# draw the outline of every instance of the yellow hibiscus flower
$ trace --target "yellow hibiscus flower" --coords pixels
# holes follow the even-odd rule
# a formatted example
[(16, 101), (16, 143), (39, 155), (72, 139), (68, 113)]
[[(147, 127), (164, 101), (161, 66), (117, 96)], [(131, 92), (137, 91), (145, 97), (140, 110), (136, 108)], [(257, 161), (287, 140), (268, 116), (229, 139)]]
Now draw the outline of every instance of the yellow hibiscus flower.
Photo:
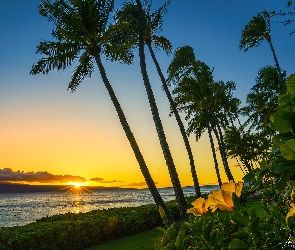
[(208, 199), (206, 200), (203, 198), (199, 198), (192, 203), (193, 207), (187, 210), (187, 213), (192, 213), (196, 216), (200, 216), (208, 212), (209, 207), (212, 213), (213, 212), (218, 208), (221, 210), (232, 211), (233, 211), (234, 204), (232, 198), (232, 194), (235, 193), (240, 198), (243, 186), (243, 182), (239, 181), (238, 183), (233, 182), (235, 181), (231, 181), (228, 183), (224, 183), (221, 188), (221, 190), (215, 190), (208, 195)]
[(233, 211), (233, 207), (234, 205), (232, 199), (232, 193), (231, 193), (227, 191), (219, 190), (215, 190), (209, 194), (208, 197), (208, 204), (210, 207), (212, 211), (214, 211), (218, 208), (222, 210), (231, 211)]
[(231, 193), (235, 193), (239, 198), (241, 195), (241, 194), (243, 187), (243, 182), (239, 181), (240, 182), (236, 183), (235, 182), (231, 180), (230, 182), (226, 183), (223, 184), (221, 188), (223, 191), (227, 191)]
[(233, 181), (228, 182), (230, 183), (224, 183), (221, 188), (221, 190), (215, 190), (208, 195), (207, 205), (210, 206), (211, 210), (214, 211), (218, 208), (221, 210), (232, 211), (233, 211), (234, 204), (232, 200), (232, 193), (234, 193), (239, 197), (241, 196), (241, 192), (243, 187), (243, 182), (239, 181), (241, 182), (236, 183)]
[(186, 211), (188, 212), (186, 213), (192, 213), (196, 216), (200, 216), (206, 213), (207, 213), (208, 209), (207, 201), (203, 198), (202, 197), (195, 200), (195, 201), (191, 203), (194, 206)]
[(288, 213), (286, 217), (287, 220), (289, 218), (287, 217), (294, 216), (295, 214), (295, 204), (291, 203), (293, 204), (290, 204), (291, 208)]

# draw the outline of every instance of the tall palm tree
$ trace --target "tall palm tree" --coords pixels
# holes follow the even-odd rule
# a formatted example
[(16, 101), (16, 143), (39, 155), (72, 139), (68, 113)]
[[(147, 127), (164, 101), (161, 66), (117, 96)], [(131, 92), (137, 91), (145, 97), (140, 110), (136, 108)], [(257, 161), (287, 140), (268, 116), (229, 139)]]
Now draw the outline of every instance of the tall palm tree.
[(211, 126), (208, 120), (208, 131), (210, 143), (213, 156), (214, 163), (215, 169), (216, 174), (218, 182), (220, 188), (222, 187), (222, 183), (219, 169), (218, 164), (215, 148), (213, 139), (212, 135), (212, 131)]
[(145, 59), (144, 44), (144, 14), (140, 0), (136, 0), (138, 9), (138, 18), (139, 22), (138, 29), (138, 45), (140, 62), (140, 66), (144, 84), (147, 94), (153, 118), (159, 139), (160, 143), (169, 173), (171, 180), (175, 193), (176, 199), (177, 201), (181, 219), (184, 221), (188, 218), (186, 211), (187, 207), (183, 192), (173, 159), (170, 150), (164, 131), (153, 92), (148, 76)]
[[(167, 84), (163, 73), (154, 52), (154, 48), (164, 50), (167, 54), (171, 54), (172, 46), (170, 42), (166, 37), (162, 36), (158, 36), (157, 33), (161, 30), (163, 22), (163, 14), (167, 12), (167, 7), (170, 3), (170, 0), (163, 5), (153, 13), (150, 13), (150, 4), (146, 4), (143, 9), (144, 21), (144, 42), (147, 46), (151, 55), (153, 61), (155, 65), (159, 76), (161, 80), (163, 89), (169, 101), (170, 106), (173, 113), (175, 117), (181, 133), (187, 152), (189, 158), (193, 182), (195, 188), (196, 198), (201, 196), (200, 188), (195, 165), (194, 159), (188, 137), (186, 133), (185, 128), (181, 119)], [(137, 4), (133, 2), (128, 2), (124, 4), (123, 8), (117, 11), (116, 18), (119, 23), (128, 23), (135, 32), (134, 41), (135, 44), (138, 43), (138, 17)]]
[(269, 43), (274, 59), (275, 63), (280, 79), (280, 84), (282, 89), (282, 93), (286, 93), (286, 86), (285, 86), (283, 78), (281, 69), (276, 55), (272, 41), (271, 34), (271, 28), (270, 23), (271, 15), (268, 11), (264, 11), (260, 13), (259, 13), (250, 20), (248, 24), (246, 24), (246, 25), (242, 32), (240, 43), (239, 45), (240, 49), (244, 49), (244, 51), (246, 51), (250, 48), (252, 48), (260, 45), (263, 40), (265, 40)]
[[(53, 37), (56, 41), (48, 41), (40, 42), (37, 48), (37, 52), (46, 56), (35, 63), (32, 68), (30, 74), (47, 73), (53, 70), (59, 70), (64, 69), (70, 66), (79, 59), (79, 64), (74, 70), (68, 89), (74, 92), (84, 79), (91, 76), (94, 69), (94, 63), (96, 63), (100, 73), (101, 77), (116, 110), (121, 124), (138, 162), (143, 175), (156, 204), (163, 208), (170, 224), (173, 220), (162, 198), (159, 193), (153, 180), (123, 111), (112, 87), (107, 77), (101, 58), (103, 54), (112, 61), (119, 60), (125, 63), (131, 63), (132, 59), (132, 54), (129, 49), (129, 45), (123, 43), (125, 39), (120, 40), (122, 34), (123, 28), (116, 34), (116, 27), (108, 26), (110, 19), (110, 15), (113, 9), (114, 4), (114, 0), (73, 0), (69, 1), (65, 0), (55, 0), (52, 4), (47, 0), (42, 0), (39, 6), (39, 13), (55, 24), (52, 33)], [(112, 41), (118, 41), (119, 39), (122, 46), (112, 46)], [(124, 32), (128, 32), (127, 28)]]

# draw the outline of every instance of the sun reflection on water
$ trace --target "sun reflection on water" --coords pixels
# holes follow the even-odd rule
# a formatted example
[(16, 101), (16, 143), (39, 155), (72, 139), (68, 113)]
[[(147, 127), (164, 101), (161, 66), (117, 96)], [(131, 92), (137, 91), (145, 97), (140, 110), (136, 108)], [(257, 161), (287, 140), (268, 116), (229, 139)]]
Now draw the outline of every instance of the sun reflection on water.
[(85, 183), (74, 182), (70, 182), (69, 185), (59, 190), (63, 190), (65, 191), (65, 195), (67, 195), (71, 196), (72, 200), (72, 202), (71, 207), (73, 208), (72, 211), (74, 213), (78, 213), (83, 212), (81, 208), (85, 206), (84, 202), (85, 203), (83, 198), (87, 192), (88, 193), (93, 192), (85, 187)]

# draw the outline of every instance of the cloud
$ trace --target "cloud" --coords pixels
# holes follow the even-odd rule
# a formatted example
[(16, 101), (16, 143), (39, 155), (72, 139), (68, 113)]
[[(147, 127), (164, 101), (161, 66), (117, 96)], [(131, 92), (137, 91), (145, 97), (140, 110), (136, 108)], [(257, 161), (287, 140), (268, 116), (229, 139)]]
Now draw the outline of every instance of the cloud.
[(51, 174), (46, 171), (42, 172), (29, 172), (19, 171), (19, 170), (14, 172), (12, 169), (8, 168), (3, 168), (5, 169), (0, 169), (0, 181), (11, 182), (29, 182), (50, 183), (55, 183), (76, 182), (86, 182), (86, 180), (84, 177), (69, 175), (55, 175)]
[(91, 181), (101, 183), (119, 183), (117, 182), (121, 183), (125, 183), (122, 181), (115, 180), (107, 181), (105, 179), (97, 177), (94, 178), (89, 179), (89, 181)]

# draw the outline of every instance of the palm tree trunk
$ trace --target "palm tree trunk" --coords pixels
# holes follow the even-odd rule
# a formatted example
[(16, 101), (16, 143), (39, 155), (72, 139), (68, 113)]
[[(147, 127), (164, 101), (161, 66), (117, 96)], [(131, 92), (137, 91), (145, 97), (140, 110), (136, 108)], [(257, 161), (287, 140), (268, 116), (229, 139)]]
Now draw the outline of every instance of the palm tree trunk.
[[(230, 120), (232, 126), (236, 135), (237, 142), (238, 146), (238, 150), (241, 160), (243, 164), (248, 170), (249, 173), (252, 169), (252, 168), (246, 157), (245, 152), (242, 145), (241, 140), (241, 135), (239, 134), (238, 133), (236, 126), (235, 126), (232, 118), (228, 112), (228, 116)], [(241, 132), (242, 134), (242, 129)], [(240, 126), (241, 128), (241, 125)]]
[(228, 164), (225, 152), (223, 140), (222, 133), (219, 125), (217, 121), (216, 125), (217, 129), (213, 127), (213, 130), (215, 134), (216, 138), (218, 142), (220, 154), (224, 165), (224, 169), (226, 174), (229, 181), (232, 180), (234, 181), (234, 179), (230, 170)]
[(195, 189), (196, 197), (197, 198), (201, 196), (200, 188), (193, 156), (189, 141), (182, 121), (176, 107), (171, 94), (167, 85), (166, 81), (159, 64), (155, 56), (154, 52), (150, 43), (147, 43), (148, 47), (154, 63), (161, 80), (163, 88), (169, 101), (170, 105), (171, 108), (175, 116), (177, 122), (184, 142), (190, 162), (191, 170), (192, 177)]
[(212, 136), (212, 132), (211, 127), (209, 121), (208, 124), (208, 131), (211, 147), (212, 152), (213, 156), (215, 169), (219, 185), (220, 189), (222, 185), (222, 181), (221, 180), (219, 168), (217, 158), (215, 150), (214, 142)]
[(139, 54), (141, 71), (149, 102), (153, 118), (158, 135), (159, 140), (170, 176), (172, 184), (173, 185), (180, 214), (181, 220), (186, 221), (188, 217), (186, 211), (187, 207), (183, 192), (174, 163), (169, 147), (164, 131), (155, 100), (153, 92), (148, 76), (146, 68), (145, 56), (144, 51), (143, 25), (143, 15), (142, 6), (140, 0), (137, 0), (138, 9), (139, 27)]
[(286, 84), (284, 84), (284, 80), (282, 75), (281, 70), (276, 54), (273, 46), (271, 37), (269, 36), (270, 37), (266, 40), (269, 42), (271, 49), (274, 59), (278, 73), (280, 81), (282, 91), (283, 95), (287, 91)]
[(173, 224), (174, 220), (164, 202), (161, 196), (158, 191), (149, 171), (142, 154), (137, 143), (129, 125), (127, 121), (124, 113), (119, 102), (109, 81), (106, 75), (106, 73), (101, 61), (99, 54), (94, 58), (97, 64), (102, 78), (105, 86), (110, 96), (114, 106), (116, 110), (121, 124), (138, 162), (142, 173), (144, 177), (148, 187), (153, 197), (156, 204), (164, 209), (169, 224)]

